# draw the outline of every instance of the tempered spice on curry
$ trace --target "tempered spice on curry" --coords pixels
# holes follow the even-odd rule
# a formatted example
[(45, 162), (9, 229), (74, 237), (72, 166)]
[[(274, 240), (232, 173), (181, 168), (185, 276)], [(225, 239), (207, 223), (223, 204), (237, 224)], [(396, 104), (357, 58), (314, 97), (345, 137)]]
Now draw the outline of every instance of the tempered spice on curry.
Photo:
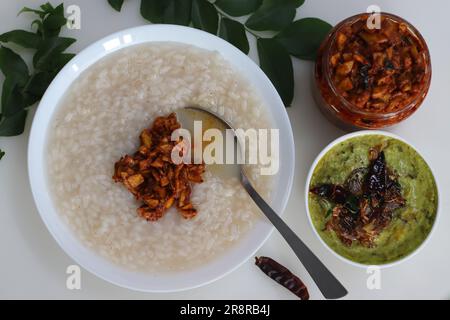
[(329, 201), (334, 205), (331, 210), (331, 216), (326, 225), (326, 229), (333, 230), (343, 243), (350, 246), (354, 241), (358, 241), (362, 246), (373, 247), (375, 239), (391, 222), (397, 210), (405, 206), (406, 202), (401, 193), (402, 189), (397, 176), (386, 164), (384, 152), (381, 145), (370, 149), (368, 153), (370, 161), (369, 167), (361, 167), (352, 171), (343, 185), (326, 183), (311, 188), (310, 192)]
[[(383, 264), (393, 262), (407, 256), (423, 243), (430, 232), (436, 217), (438, 202), (438, 193), (434, 177), (426, 162), (412, 147), (397, 139), (377, 134), (351, 138), (336, 145), (322, 157), (315, 168), (311, 180), (310, 189), (326, 185), (340, 186), (332, 189), (315, 190), (309, 194), (308, 201), (309, 210), (312, 222), (319, 235), (330, 248), (340, 255), (353, 261), (364, 264)], [(364, 191), (366, 187), (377, 191), (381, 185), (391, 185), (392, 190), (386, 193), (383, 201), (376, 205), (380, 210), (389, 206), (388, 215), (381, 216), (377, 219), (362, 220), (374, 214), (365, 210), (373, 210), (374, 204), (366, 202), (373, 200), (364, 196), (374, 191)], [(384, 153), (386, 168), (386, 180), (368, 180), (370, 168), (375, 168), (375, 158), (382, 162), (380, 150)], [(356, 223), (349, 211), (353, 211), (360, 222)], [(356, 194), (357, 201), (353, 201), (354, 197), (349, 197), (348, 193)], [(340, 228), (345, 226), (347, 221), (352, 228)], [(323, 191), (325, 197), (319, 195), (319, 191)], [(371, 220), (378, 224), (372, 224), (368, 221)]]

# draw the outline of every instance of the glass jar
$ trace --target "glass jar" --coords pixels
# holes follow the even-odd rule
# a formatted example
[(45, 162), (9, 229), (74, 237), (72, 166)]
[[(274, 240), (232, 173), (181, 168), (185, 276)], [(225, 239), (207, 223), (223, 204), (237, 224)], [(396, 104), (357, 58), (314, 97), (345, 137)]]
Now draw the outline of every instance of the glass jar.
[(315, 68), (315, 93), (317, 104), (325, 115), (332, 121), (345, 129), (376, 129), (394, 125), (404, 120), (416, 111), (422, 103), (429, 89), (431, 80), (431, 64), (429, 51), (424, 39), (412, 25), (400, 17), (386, 13), (380, 13), (380, 27), (376, 29), (370, 29), (368, 24), (369, 14), (360, 14), (346, 19), (334, 27), (322, 44), (318, 53)]

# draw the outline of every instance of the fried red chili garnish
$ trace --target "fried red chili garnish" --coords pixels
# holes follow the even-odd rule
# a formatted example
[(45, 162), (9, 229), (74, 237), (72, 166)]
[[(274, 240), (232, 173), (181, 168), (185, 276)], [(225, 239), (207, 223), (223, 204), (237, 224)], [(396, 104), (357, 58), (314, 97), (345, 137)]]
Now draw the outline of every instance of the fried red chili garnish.
[(263, 257), (255, 257), (255, 263), (264, 273), (275, 281), (289, 290), (297, 296), (302, 300), (309, 300), (309, 294), (307, 289), (303, 282), (295, 275), (285, 267), (280, 264), (271, 258), (261, 256)]
[(202, 176), (205, 170), (205, 164), (175, 164), (171, 158), (172, 150), (180, 141), (171, 141), (171, 135), (173, 131), (181, 127), (174, 112), (168, 116), (156, 118), (151, 128), (145, 129), (140, 136), (140, 147), (132, 156), (126, 155), (116, 162), (113, 179), (116, 182), (121, 182), (135, 197), (139, 201), (143, 202), (142, 206), (137, 209), (138, 215), (149, 221), (155, 221), (161, 218), (168, 209), (174, 205), (185, 219), (194, 218), (197, 213), (190, 200), (192, 183), (203, 183)]
[(391, 172), (386, 164), (384, 152), (372, 148), (369, 152), (370, 164), (368, 168), (359, 168), (353, 171), (347, 179), (344, 185), (323, 184), (310, 189), (310, 192), (331, 202), (334, 206), (331, 212), (331, 216), (326, 225), (326, 229), (334, 231), (345, 245), (350, 246), (354, 240), (367, 247), (373, 247), (376, 237), (387, 227), (394, 217), (396, 210), (405, 206), (406, 202), (401, 193), (401, 187), (397, 180), (399, 178)]

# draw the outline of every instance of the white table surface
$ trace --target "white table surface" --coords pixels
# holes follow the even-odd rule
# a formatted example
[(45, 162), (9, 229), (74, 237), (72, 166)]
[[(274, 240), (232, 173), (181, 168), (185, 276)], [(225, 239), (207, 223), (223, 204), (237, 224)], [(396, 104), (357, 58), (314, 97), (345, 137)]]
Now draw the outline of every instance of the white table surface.
[[(360, 299), (429, 299), (450, 299), (450, 217), (449, 213), (450, 169), (449, 147), (450, 131), (450, 109), (448, 96), (450, 91), (450, 50), (449, 31), (446, 24), (450, 10), (450, 2), (443, 0), (418, 1), (404, 0), (379, 0), (375, 3), (385, 11), (397, 14), (407, 19), (419, 29), (427, 41), (431, 52), (433, 67), (433, 76), (431, 88), (425, 103), (414, 116), (398, 126), (389, 130), (408, 140), (421, 150), (434, 169), (439, 181), (442, 204), (439, 223), (430, 241), (419, 254), (399, 266), (381, 270), (382, 290), (368, 290), (366, 284), (368, 275), (365, 270), (351, 266), (339, 260), (326, 250), (312, 232), (306, 216), (303, 197), (306, 175), (313, 160), (323, 147), (344, 133), (326, 121), (318, 111), (311, 96), (311, 77), (312, 63), (294, 59), (296, 85), (294, 105), (288, 110), (293, 129), (296, 146), (296, 169), (293, 190), (284, 217), (288, 223), (335, 274), (349, 290), (347, 298)], [(161, 294), (140, 293), (117, 287), (82, 270), (82, 290), (66, 290), (66, 267), (74, 263), (55, 242), (40, 219), (31, 195), (26, 166), (27, 144), (32, 115), (28, 117), (26, 133), (18, 137), (0, 139), (0, 147), (8, 153), (0, 162), (0, 298), (119, 299), (294, 299), (293, 295), (267, 278), (249, 261), (229, 275), (207, 286), (179, 293)], [(81, 9), (82, 30), (64, 30), (63, 35), (74, 36), (78, 40), (71, 50), (78, 52), (96, 40), (116, 31), (147, 23), (138, 13), (138, 1), (126, 1), (121, 14), (117, 13), (110, 8), (106, 0), (68, 0), (64, 5), (77, 4)], [(306, 0), (306, 4), (298, 10), (297, 17), (316, 16), (334, 24), (349, 16), (366, 10), (374, 2), (363, 0)], [(303, 279), (308, 287), (312, 299), (322, 299), (322, 296), (305, 270), (280, 236), (275, 232), (257, 254), (271, 256), (280, 261)], [(0, 5), (0, 33), (19, 28), (28, 28), (31, 21), (28, 15), (15, 16), (23, 6), (35, 7), (45, 2), (40, 0), (1, 0)], [(254, 42), (250, 56), (255, 57)], [(56, 5), (60, 1), (50, 1)]]

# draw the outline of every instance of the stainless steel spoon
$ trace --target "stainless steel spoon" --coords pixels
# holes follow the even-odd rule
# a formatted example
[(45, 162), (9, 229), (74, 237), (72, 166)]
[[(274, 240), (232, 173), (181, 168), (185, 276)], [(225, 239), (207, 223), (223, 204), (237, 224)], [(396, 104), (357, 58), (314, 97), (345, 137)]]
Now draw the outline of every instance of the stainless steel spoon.
[[(239, 176), (242, 184), (245, 189), (256, 204), (284, 238), (302, 263), (326, 299), (337, 299), (345, 296), (348, 292), (338, 280), (291, 229), (257, 192), (252, 185), (247, 176), (243, 165), (230, 165), (237, 170), (227, 170), (227, 175), (230, 175)], [(202, 121), (207, 116), (209, 123), (208, 127), (214, 127), (211, 124), (211, 118), (222, 124), (222, 129), (230, 129), (234, 131), (234, 128), (226, 121), (219, 116), (212, 112), (199, 107), (188, 107), (177, 111), (178, 118), (183, 127), (189, 130), (194, 120), (198, 120), (199, 113), (203, 114)], [(239, 144), (239, 140), (235, 136), (235, 144)]]

